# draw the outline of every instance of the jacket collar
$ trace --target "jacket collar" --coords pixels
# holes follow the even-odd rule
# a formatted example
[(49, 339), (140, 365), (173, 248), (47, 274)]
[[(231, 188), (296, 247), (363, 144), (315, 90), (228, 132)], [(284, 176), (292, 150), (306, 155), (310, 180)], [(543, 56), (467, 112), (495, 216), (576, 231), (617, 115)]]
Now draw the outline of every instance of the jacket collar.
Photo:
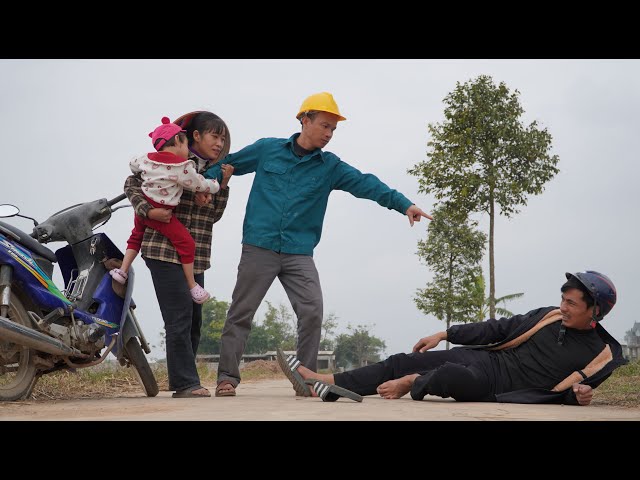
[[(299, 138), (300, 132), (294, 134), (286, 140), (285, 144), (289, 144), (288, 145), (292, 152), (293, 150), (293, 142), (297, 141), (298, 136)], [(324, 162), (324, 152), (319, 148), (317, 148), (311, 152), (310, 155), (313, 156), (315, 155), (319, 155), (322, 161)]]

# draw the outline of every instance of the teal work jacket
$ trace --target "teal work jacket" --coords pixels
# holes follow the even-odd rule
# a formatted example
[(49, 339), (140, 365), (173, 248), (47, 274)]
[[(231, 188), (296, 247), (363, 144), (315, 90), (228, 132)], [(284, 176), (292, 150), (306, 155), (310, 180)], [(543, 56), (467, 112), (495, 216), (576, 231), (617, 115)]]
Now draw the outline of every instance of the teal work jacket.
[(413, 204), (404, 195), (386, 185), (374, 175), (364, 173), (344, 162), (335, 154), (317, 149), (301, 158), (293, 152), (293, 143), (300, 133), (296, 133), (288, 139), (278, 138), (263, 138), (226, 157), (209, 168), (203, 176), (222, 180), (220, 165), (224, 163), (234, 166), (234, 175), (243, 175), (255, 172), (255, 176), (247, 204), (243, 227), (243, 243), (269, 249), (280, 253), (313, 255), (313, 250), (320, 241), (323, 222), (330, 193), (334, 190), (342, 190), (356, 197), (370, 199), (383, 206), (403, 214)]

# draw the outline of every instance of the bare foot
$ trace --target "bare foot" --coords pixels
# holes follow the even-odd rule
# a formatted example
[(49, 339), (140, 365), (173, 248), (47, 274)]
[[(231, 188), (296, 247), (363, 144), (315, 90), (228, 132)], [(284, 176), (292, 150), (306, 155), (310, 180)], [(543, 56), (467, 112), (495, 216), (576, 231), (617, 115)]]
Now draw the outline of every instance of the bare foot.
[(408, 375), (401, 378), (387, 381), (378, 386), (376, 390), (382, 398), (389, 399), (398, 399), (409, 393), (414, 382), (418, 375), (419, 374), (411, 374), (413, 375)]
[(309, 369), (303, 365), (299, 365), (297, 369), (298, 373), (305, 379), (310, 378), (318, 379), (330, 384), (335, 384), (333, 374), (322, 374), (314, 372)]
[(196, 390), (192, 390), (191, 393), (193, 395), (209, 397), (211, 396), (209, 390), (203, 387)]
[[(326, 383), (331, 384), (335, 384), (333, 374), (320, 374), (312, 371), (303, 365), (299, 365), (297, 369), (298, 372), (305, 380), (309, 378), (320, 380)], [(316, 397), (318, 396), (313, 388), (310, 388), (312, 396)]]

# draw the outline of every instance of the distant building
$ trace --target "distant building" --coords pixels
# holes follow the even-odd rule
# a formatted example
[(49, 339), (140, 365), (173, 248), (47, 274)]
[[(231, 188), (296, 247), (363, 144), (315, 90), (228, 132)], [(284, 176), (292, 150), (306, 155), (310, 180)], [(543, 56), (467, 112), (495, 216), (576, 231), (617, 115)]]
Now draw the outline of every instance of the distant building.
[(640, 322), (635, 322), (631, 329), (625, 333), (625, 338), (626, 344), (622, 344), (623, 354), (628, 360), (632, 361), (636, 361), (640, 360)]
[[(318, 357), (317, 366), (318, 370), (335, 370), (335, 356), (334, 351), (318, 351)], [(270, 357), (264, 360), (276, 360), (276, 351), (268, 351), (264, 355)], [(296, 354), (296, 351), (284, 351), (285, 354)]]

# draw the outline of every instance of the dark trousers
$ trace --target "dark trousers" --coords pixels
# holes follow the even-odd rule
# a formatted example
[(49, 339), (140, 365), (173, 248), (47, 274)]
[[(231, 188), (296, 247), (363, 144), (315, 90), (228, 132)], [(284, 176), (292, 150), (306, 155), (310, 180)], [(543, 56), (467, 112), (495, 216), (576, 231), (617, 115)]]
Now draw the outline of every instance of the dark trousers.
[[(199, 345), (202, 321), (202, 306), (193, 302), (187, 284), (181, 264), (172, 263), (145, 258), (146, 263), (150, 271), (165, 327), (166, 337), (165, 336), (169, 386), (169, 390), (181, 390), (200, 385), (200, 381), (196, 366), (195, 356)], [(204, 288), (204, 273), (195, 274), (195, 280)]]
[(482, 350), (473, 350), (456, 347), (450, 350), (427, 351), (422, 353), (395, 354), (380, 362), (346, 372), (334, 374), (334, 380), (336, 385), (353, 391), (361, 395), (374, 395), (379, 385), (387, 381), (418, 373), (421, 376), (417, 378), (411, 391), (411, 397), (419, 401), (427, 394), (440, 396), (444, 398), (451, 397), (463, 401), (494, 401), (496, 379), (489, 352)]

